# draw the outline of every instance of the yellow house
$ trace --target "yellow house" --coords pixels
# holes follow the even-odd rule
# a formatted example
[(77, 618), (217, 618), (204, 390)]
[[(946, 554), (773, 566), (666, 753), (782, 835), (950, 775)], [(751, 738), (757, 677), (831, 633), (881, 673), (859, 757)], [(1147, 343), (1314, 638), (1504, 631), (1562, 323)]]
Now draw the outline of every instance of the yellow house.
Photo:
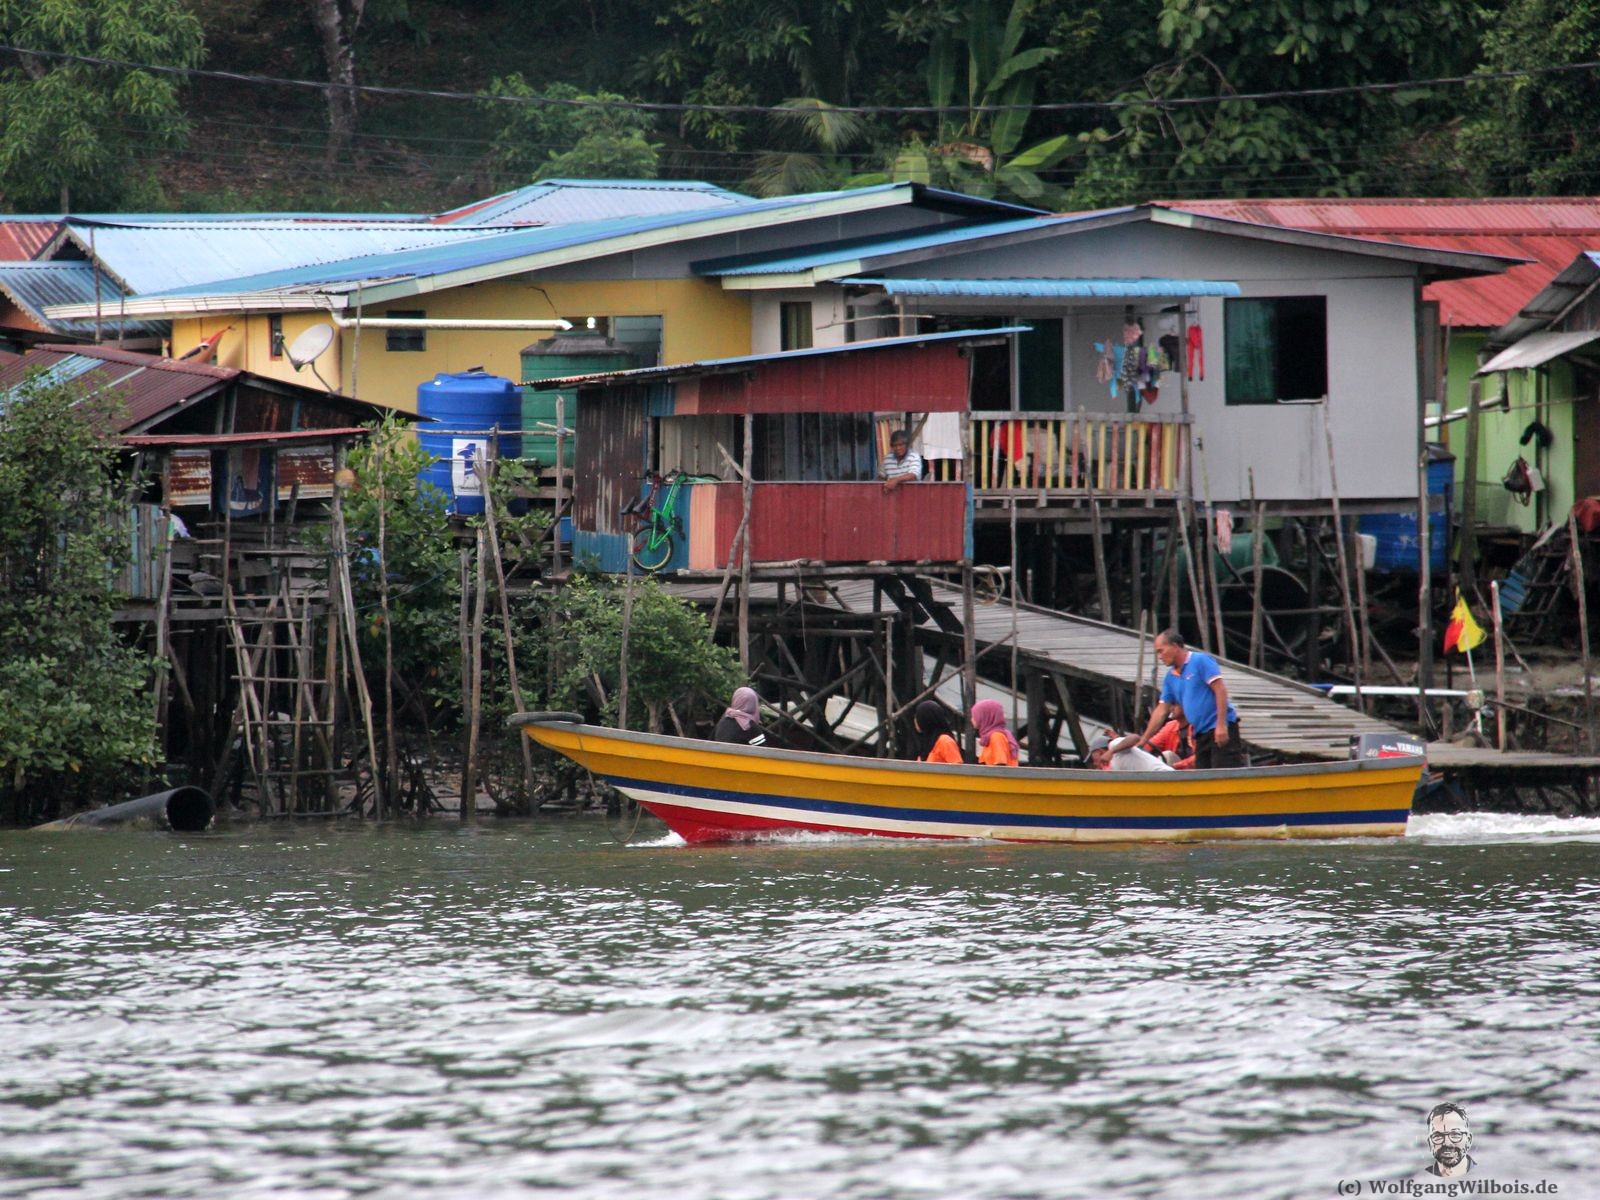
[[(130, 294), (118, 302), (119, 317), (171, 321), (171, 353), (179, 356), (211, 340), (218, 364), (303, 383), (287, 352), (313, 325), (335, 326), (330, 346), (309, 366), (332, 389), (415, 412), (417, 387), (438, 374), (476, 367), (520, 381), (520, 351), (549, 331), (497, 328), (364, 329), (361, 321), (387, 317), (433, 322), (569, 321), (601, 328), (634, 348), (642, 365), (671, 364), (762, 351), (782, 323), (782, 341), (792, 347), (849, 341), (847, 313), (802, 301), (781, 306), (762, 293), (737, 290), (697, 273), (696, 266), (718, 258), (1016, 217), (1017, 207), (906, 184), (756, 201), (696, 184), (594, 183), (565, 185), (588, 214), (634, 210), (585, 221), (569, 202), (562, 217), (536, 226), (459, 225), (446, 213), (430, 222), (361, 220), (287, 219), (211, 223), (203, 229), (173, 221), (99, 232), (101, 250), (123, 237), (125, 257), (144, 256), (118, 274)], [(157, 273), (210, 244), (256, 266), (274, 238), (285, 247), (281, 267), (149, 290), (136, 277), (147, 261)], [(81, 304), (52, 307), (53, 319), (82, 318)], [(364, 251), (337, 257), (341, 241)], [(673, 208), (661, 211), (666, 192), (674, 192)]]

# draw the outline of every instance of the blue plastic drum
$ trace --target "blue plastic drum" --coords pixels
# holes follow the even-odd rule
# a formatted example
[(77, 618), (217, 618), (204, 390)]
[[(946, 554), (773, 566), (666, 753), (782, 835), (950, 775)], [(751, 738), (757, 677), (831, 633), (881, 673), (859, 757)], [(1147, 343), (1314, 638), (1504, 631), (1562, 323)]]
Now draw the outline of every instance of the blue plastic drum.
[[(437, 460), (421, 476), (449, 496), (451, 512), (470, 515), (485, 512), (482, 465), (491, 452), (504, 459), (521, 457), (521, 393), (513, 381), (478, 370), (459, 373), (441, 373), (418, 387), (418, 414), (434, 421), (418, 423), (418, 438), (423, 449)], [(497, 448), (493, 448), (495, 429), (512, 432), (499, 434)]]

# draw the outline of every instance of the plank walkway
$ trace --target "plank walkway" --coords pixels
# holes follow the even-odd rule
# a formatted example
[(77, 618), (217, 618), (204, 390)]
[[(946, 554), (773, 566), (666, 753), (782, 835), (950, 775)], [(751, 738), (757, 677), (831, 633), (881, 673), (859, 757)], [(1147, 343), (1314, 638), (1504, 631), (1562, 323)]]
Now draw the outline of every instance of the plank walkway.
[[(1416, 737), (1405, 729), (1361, 713), (1302, 683), (1220, 658), (1230, 697), (1238, 712), (1243, 737), (1249, 744), (1293, 759), (1347, 760), (1351, 736), (1370, 733)], [(1015, 617), (1019, 656), (1035, 667), (1100, 685), (1119, 686), (1131, 694), (1139, 666), (1139, 635), (1135, 630), (1021, 603)], [(1504, 771), (1600, 769), (1600, 759), (1526, 751), (1507, 752), (1435, 742), (1427, 746), (1430, 764), (1443, 769)], [(1010, 638), (1013, 625), (1012, 605), (1005, 599), (975, 608), (975, 637), (978, 650)], [(869, 612), (873, 605), (873, 583), (869, 580), (829, 580), (830, 589), (850, 611)], [(665, 583), (678, 596), (708, 604), (716, 600), (717, 583)], [(933, 582), (933, 596), (961, 616), (960, 590), (952, 585)], [(1145, 653), (1146, 685), (1159, 680), (1162, 669), (1147, 642)], [(771, 603), (777, 598), (774, 583), (752, 584), (752, 601)], [(951, 638), (959, 647), (959, 639), (925, 624), (918, 631), (926, 638)]]

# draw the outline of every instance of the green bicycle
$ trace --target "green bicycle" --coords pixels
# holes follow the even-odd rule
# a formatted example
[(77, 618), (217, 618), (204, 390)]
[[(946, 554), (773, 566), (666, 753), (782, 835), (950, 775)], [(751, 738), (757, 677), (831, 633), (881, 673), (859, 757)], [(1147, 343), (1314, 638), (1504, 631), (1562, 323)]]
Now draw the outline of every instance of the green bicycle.
[[(634, 564), (647, 573), (657, 572), (670, 561), (675, 550), (674, 534), (682, 538), (683, 528), (677, 510), (678, 498), (684, 483), (716, 481), (717, 476), (691, 475), (674, 469), (664, 477), (658, 473), (647, 473), (644, 479), (650, 485), (650, 490), (623, 507), (623, 515), (635, 517), (645, 523), (634, 535), (631, 545), (631, 556)], [(666, 490), (664, 498), (658, 504), (656, 499), (664, 485)]]

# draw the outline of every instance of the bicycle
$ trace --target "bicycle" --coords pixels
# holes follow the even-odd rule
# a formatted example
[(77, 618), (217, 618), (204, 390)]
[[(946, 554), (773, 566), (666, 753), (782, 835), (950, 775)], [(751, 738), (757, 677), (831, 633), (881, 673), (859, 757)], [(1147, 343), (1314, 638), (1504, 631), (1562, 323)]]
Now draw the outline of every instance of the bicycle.
[[(622, 510), (623, 516), (634, 516), (645, 523), (635, 533), (631, 543), (631, 556), (634, 564), (647, 573), (657, 572), (670, 561), (675, 550), (674, 534), (682, 538), (683, 528), (677, 510), (678, 498), (684, 483), (716, 481), (717, 476), (691, 475), (674, 469), (665, 476), (658, 473), (646, 473), (642, 480), (650, 484), (650, 491), (625, 505)], [(655, 503), (664, 483), (666, 487), (665, 499), (660, 503)]]

